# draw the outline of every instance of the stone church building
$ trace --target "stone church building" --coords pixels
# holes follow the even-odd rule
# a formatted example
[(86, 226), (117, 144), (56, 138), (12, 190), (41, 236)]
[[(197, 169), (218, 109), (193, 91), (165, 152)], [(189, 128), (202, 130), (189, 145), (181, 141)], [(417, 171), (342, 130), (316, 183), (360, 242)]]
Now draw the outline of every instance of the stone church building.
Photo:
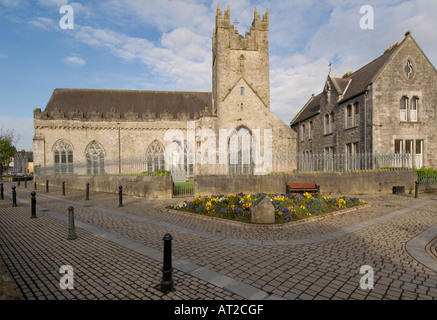
[(270, 111), (269, 50), (269, 19), (268, 10), (261, 19), (255, 8), (253, 24), (245, 36), (240, 35), (231, 23), (229, 6), (224, 15), (218, 6), (216, 14), (216, 26), (212, 38), (212, 92), (173, 92), (126, 90), (55, 89), (44, 111), (34, 109), (34, 134), (33, 146), (35, 166), (56, 166), (61, 173), (73, 173), (80, 166), (86, 167), (86, 173), (126, 173), (126, 164), (118, 171), (108, 165), (113, 161), (143, 162), (144, 166), (136, 171), (148, 171), (169, 170), (175, 165), (183, 168), (187, 175), (223, 173), (265, 173), (271, 169), (266, 155), (278, 153), (293, 153), (296, 149), (296, 133), (286, 124)]
[[(291, 126), (298, 134), (297, 152), (306, 155), (309, 160), (317, 157), (324, 159), (317, 170), (336, 169), (339, 160), (343, 162), (338, 168), (353, 170), (374, 168), (376, 155), (390, 160), (383, 165), (387, 167), (426, 167), (437, 168), (437, 71), (413, 38), (411, 32), (407, 32), (403, 41), (392, 46), (379, 57), (355, 72), (350, 72), (338, 79), (330, 70), (322, 92), (312, 97), (291, 122)], [(340, 159), (338, 155), (345, 155), (345, 159)]]

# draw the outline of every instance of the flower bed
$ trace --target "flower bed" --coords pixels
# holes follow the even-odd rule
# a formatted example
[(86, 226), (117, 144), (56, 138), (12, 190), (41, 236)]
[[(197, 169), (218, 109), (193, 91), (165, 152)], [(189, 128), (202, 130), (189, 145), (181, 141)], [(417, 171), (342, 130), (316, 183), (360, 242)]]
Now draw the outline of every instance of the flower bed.
[[(301, 194), (273, 194), (271, 193), (266, 195), (270, 198), (275, 209), (275, 217), (276, 223), (283, 223), (300, 220), (310, 217), (322, 215), (331, 212), (358, 206), (365, 204), (365, 202), (357, 198), (351, 198), (344, 196), (338, 198), (328, 197), (324, 197), (317, 194), (311, 194), (307, 193)], [(191, 202), (188, 201), (173, 205), (168, 208), (194, 213), (237, 221), (246, 222), (250, 222), (250, 207), (265, 193), (251, 194), (246, 195), (242, 193), (225, 196), (224, 195), (208, 198), (204, 198), (200, 197)]]

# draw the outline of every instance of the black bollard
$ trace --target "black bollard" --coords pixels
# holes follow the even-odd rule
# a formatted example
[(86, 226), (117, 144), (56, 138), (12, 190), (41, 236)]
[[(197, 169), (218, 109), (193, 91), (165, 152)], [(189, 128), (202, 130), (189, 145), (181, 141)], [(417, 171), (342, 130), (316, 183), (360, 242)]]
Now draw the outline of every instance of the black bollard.
[(37, 190), (37, 183), (38, 182), (34, 181), (34, 190)]
[(46, 193), (49, 193), (49, 180), (46, 180)]
[(122, 187), (123, 188), (120, 184), (119, 189), (119, 207), (123, 207), (122, 191)]
[(13, 205), (11, 206), (15, 207), (19, 207), (17, 206), (16, 195), (16, 188), (14, 185), (12, 188), (12, 195)]
[(67, 239), (69, 240), (73, 240), (77, 239), (77, 236), (75, 232), (74, 213), (74, 209), (73, 207), (69, 207), (68, 210), (68, 214), (69, 220), (68, 229), (69, 231)]
[(19, 187), (20, 186), (21, 178), (18, 178), (17, 181), (17, 186)]
[(0, 199), (3, 200), (4, 200), (4, 186), (2, 182), (0, 185)]
[(86, 196), (85, 200), (89, 200), (89, 183), (87, 183), (86, 186)]
[(173, 269), (172, 266), (172, 252), (171, 243), (172, 239), (173, 239), (171, 234), (167, 233), (168, 234), (165, 234), (163, 238), (164, 242), (164, 259), (162, 273), (163, 271), (163, 277), (159, 288), (161, 292), (165, 293), (174, 289), (174, 282), (172, 276)]
[(418, 193), (419, 185), (419, 181), (416, 181), (415, 184), (415, 198), (418, 198)]
[(34, 191), (32, 192), (31, 193), (31, 219), (37, 218), (36, 213), (36, 192)]
[(62, 195), (65, 196), (65, 181), (63, 181), (62, 184)]
[(24, 178), (25, 187), (27, 190), (27, 178)]

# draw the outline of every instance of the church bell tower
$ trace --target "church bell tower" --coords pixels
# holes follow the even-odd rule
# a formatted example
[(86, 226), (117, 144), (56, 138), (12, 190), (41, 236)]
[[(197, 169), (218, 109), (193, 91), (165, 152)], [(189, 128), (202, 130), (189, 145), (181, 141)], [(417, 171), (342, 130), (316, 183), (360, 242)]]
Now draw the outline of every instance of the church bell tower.
[(216, 26), (213, 35), (213, 73), (213, 110), (215, 114), (219, 114), (223, 103), (228, 105), (233, 103), (227, 99), (231, 92), (235, 90), (242, 90), (241, 95), (244, 95), (243, 88), (239, 88), (244, 80), (244, 87), (254, 92), (262, 102), (267, 109), (270, 109), (269, 55), (269, 15), (267, 9), (262, 19), (255, 8), (253, 21), (249, 32), (245, 32), (245, 36), (240, 35), (230, 20), (230, 10), (228, 5), (228, 9), (223, 14), (218, 6), (216, 16)]

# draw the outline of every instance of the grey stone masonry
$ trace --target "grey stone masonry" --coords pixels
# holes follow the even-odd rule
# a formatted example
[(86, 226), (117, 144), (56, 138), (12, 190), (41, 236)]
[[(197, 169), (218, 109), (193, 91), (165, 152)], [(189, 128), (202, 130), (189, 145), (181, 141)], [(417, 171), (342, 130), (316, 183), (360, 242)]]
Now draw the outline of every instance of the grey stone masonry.
[(323, 92), (316, 96), (313, 96), (291, 123), (291, 127), (298, 133), (298, 152), (313, 154), (345, 153), (350, 154), (408, 154), (412, 157), (409, 163), (401, 163), (396, 165), (416, 167), (437, 167), (437, 132), (435, 128), (437, 124), (437, 72), (409, 31), (402, 42), (397, 43), (386, 50), (383, 55), (356, 71), (347, 73), (341, 78), (336, 78), (330, 70)]

